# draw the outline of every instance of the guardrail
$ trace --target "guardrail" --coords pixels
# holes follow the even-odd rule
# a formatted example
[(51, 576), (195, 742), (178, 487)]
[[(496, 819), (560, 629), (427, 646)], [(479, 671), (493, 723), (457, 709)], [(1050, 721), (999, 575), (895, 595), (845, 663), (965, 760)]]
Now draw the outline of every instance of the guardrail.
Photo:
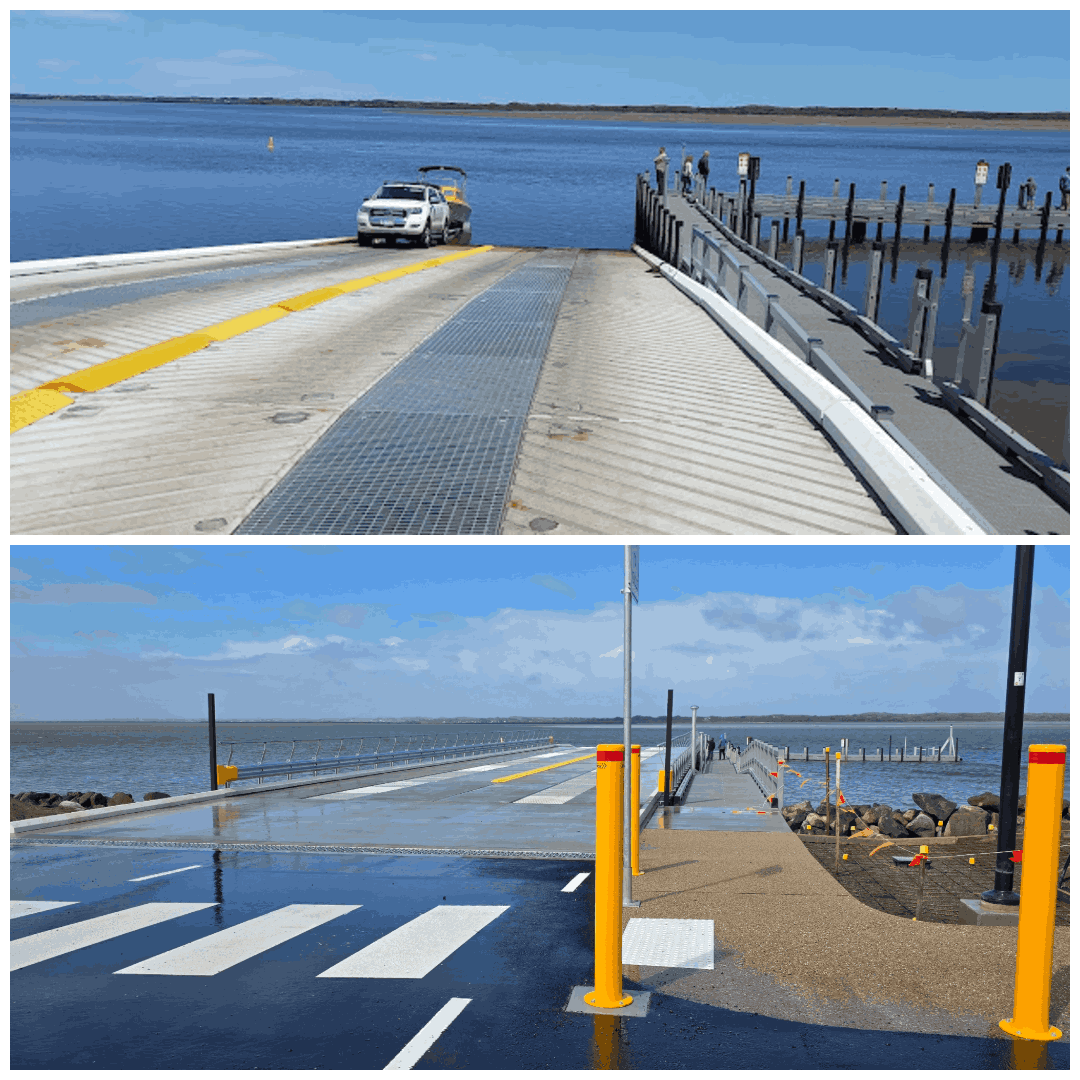
[[(264, 778), (285, 776), (289, 780), (295, 774), (339, 773), (345, 771), (375, 770), (385, 766), (461, 759), (494, 752), (530, 749), (553, 744), (554, 736), (544, 733), (526, 732), (490, 740), (479, 741), (466, 736), (425, 736), (389, 739), (377, 738), (360, 740), (360, 748), (345, 754), (344, 740), (329, 740), (331, 746), (338, 744), (337, 749), (322, 757), (322, 743), (328, 740), (315, 740), (316, 750), (314, 759), (295, 760), (296, 744), (304, 745), (303, 740), (292, 740), (288, 760), (266, 762), (265, 757), (272, 742), (262, 742), (262, 756), (258, 763), (250, 765), (232, 765), (234, 754), (242, 747), (260, 746), (258, 743), (225, 743), (230, 749), (228, 760), (219, 770), (220, 782), (227, 786), (231, 781), (257, 779), (260, 785)], [(365, 748), (365, 741), (375, 745)]]
[[(906, 372), (934, 379), (933, 346), (942, 283), (926, 268), (916, 271), (910, 307), (906, 347), (876, 323), (882, 279), (883, 245), (874, 243), (863, 314), (829, 289), (835, 276), (836, 242), (830, 242), (826, 255), (825, 287), (816, 286), (801, 274), (802, 251), (801, 236), (797, 236), (793, 269), (741, 238), (699, 202), (696, 207), (732, 247), (749, 256), (837, 316)], [(977, 322), (964, 319), (954, 371), (937, 381), (945, 405), (956, 414), (974, 422), (985, 439), (1000, 453), (1014, 455), (1036, 474), (1035, 478), (1051, 496), (1069, 510), (1071, 485), (1068, 467), (1068, 436), (1059, 463), (990, 411), (988, 405), (996, 357), (1001, 304), (985, 302)], [(891, 407), (874, 404), (843, 372), (821, 347), (821, 339), (811, 338), (795, 321), (730, 252), (724, 251), (725, 263), (745, 274), (763, 317), (754, 319), (774, 338), (773, 327), (780, 327), (811, 366), (867, 411), (955, 500), (957, 492), (893, 424)], [(717, 287), (717, 274), (695, 277), (695, 267), (701, 262), (699, 237), (719, 248), (718, 241), (694, 226), (688, 259), (671, 263), (739, 307), (730, 290)], [(677, 243), (670, 252), (675, 260), (680, 260)], [(976, 515), (986, 531), (991, 531), (984, 519)], [(959, 500), (971, 514), (967, 500)], [(745, 307), (738, 309), (754, 318)]]
[(783, 807), (784, 791), (783, 769), (779, 765), (785, 759), (783, 749), (752, 737), (745, 748), (739, 748), (733, 762), (736, 772), (748, 774), (753, 780), (767, 800), (777, 807)]

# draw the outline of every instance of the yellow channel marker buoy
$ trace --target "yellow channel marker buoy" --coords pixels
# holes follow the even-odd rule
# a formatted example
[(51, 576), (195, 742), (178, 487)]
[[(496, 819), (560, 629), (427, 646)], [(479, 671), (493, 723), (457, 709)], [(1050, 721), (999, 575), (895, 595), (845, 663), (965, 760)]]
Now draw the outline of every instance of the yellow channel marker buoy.
[(274, 141), (272, 136), (268, 139), (267, 150), (274, 151)]

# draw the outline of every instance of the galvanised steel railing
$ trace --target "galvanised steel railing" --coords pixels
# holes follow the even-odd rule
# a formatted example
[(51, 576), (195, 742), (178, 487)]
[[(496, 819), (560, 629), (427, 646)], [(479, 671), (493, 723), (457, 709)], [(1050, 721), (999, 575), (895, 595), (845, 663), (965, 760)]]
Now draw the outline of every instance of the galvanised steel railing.
[[(316, 745), (314, 758), (298, 760), (295, 756), (297, 744), (304, 746), (305, 740), (292, 740), (287, 760), (266, 762), (269, 747), (287, 743), (224, 743), (230, 748), (226, 766), (233, 766), (233, 756), (243, 748), (262, 746), (259, 762), (248, 765), (236, 765), (237, 774), (233, 780), (257, 779), (260, 785), (264, 778), (283, 776), (290, 780), (294, 774), (313, 773), (338, 773), (342, 771), (372, 770), (393, 765), (461, 759), (494, 752), (530, 749), (553, 744), (554, 737), (544, 732), (518, 732), (493, 740), (461, 735), (449, 736), (415, 736), (400, 738), (361, 738), (359, 747), (346, 753), (345, 743), (356, 740), (312, 740)], [(328, 744), (328, 752), (323, 756), (323, 742)]]
[(782, 807), (784, 795), (783, 770), (779, 763), (784, 760), (782, 748), (751, 738), (745, 748), (733, 748), (739, 751), (734, 757), (734, 766), (737, 773), (747, 773), (769, 801), (775, 798), (777, 807)]

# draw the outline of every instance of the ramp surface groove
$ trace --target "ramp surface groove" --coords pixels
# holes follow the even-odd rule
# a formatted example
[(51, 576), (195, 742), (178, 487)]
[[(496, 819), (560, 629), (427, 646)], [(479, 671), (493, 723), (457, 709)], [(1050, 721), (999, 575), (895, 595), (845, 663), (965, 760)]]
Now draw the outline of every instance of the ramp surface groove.
[(548, 259), (523, 266), (471, 301), (348, 410), (245, 520), (236, 534), (490, 534), (498, 531), (520, 435), (571, 267)]
[(502, 532), (722, 534), (896, 533), (895, 524), (829, 439), (707, 314), (634, 255), (585, 253), (576, 262), (540, 377), (516, 467)]

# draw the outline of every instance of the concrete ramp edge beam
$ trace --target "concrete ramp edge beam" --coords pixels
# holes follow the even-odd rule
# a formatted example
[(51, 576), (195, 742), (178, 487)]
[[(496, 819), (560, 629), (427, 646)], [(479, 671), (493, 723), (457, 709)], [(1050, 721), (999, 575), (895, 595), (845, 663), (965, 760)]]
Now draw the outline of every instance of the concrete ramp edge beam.
[(255, 243), (194, 248), (186, 248), (72, 257), (54, 259), (22, 261), (10, 264), (10, 278), (85, 269), (103, 268), (182, 259), (268, 253), (355, 242), (355, 236), (294, 241)]
[(515, 756), (529, 751), (513, 750), (477, 755), (473, 758), (447, 761), (427, 765), (414, 763), (395, 766), (373, 772), (360, 772), (332, 777), (327, 776), (259, 785), (248, 788), (223, 788), (154, 800), (104, 807), (13, 822), (9, 826), (9, 839), (16, 840), (21, 834), (68, 826), (83, 826), (131, 814), (183, 808), (191, 805), (341, 781), (354, 783), (358, 780), (374, 779), (391, 775), (396, 772), (438, 767), (471, 761), (482, 761), (492, 758), (506, 759), (506, 765), (511, 765)]
[(871, 418), (836, 387), (717, 294), (634, 245), (634, 251), (707, 312), (836, 443), (845, 456), (908, 534), (983, 536), (985, 531)]

